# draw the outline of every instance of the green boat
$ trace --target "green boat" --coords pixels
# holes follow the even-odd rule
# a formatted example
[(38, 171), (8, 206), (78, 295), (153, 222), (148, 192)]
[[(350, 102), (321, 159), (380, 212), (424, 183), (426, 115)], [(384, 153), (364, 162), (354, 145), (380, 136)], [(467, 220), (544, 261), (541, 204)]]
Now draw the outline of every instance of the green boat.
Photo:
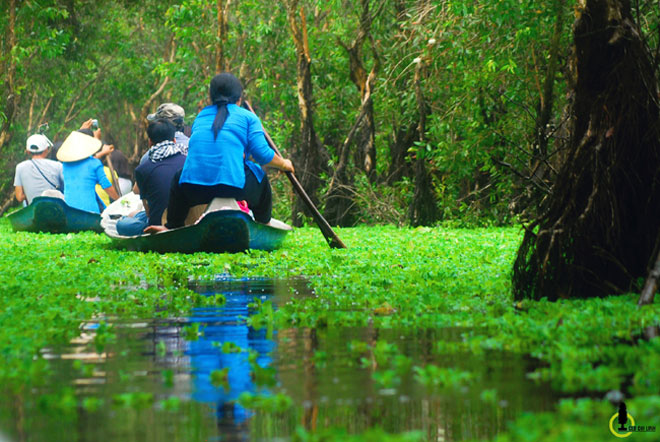
[(267, 225), (254, 221), (250, 215), (239, 209), (228, 208), (236, 205), (235, 200), (232, 206), (221, 204), (222, 208), (217, 204), (207, 210), (194, 224), (154, 234), (134, 236), (120, 236), (104, 211), (104, 221), (105, 233), (112, 238), (113, 245), (120, 249), (145, 252), (150, 251), (161, 253), (177, 252), (182, 253), (208, 252), (217, 253), (233, 253), (245, 251), (251, 249), (271, 251), (280, 247), (291, 227), (286, 224), (274, 219)]
[(103, 231), (100, 214), (81, 210), (68, 206), (63, 199), (59, 198), (44, 196), (34, 197), (30, 205), (8, 215), (13, 230), (18, 231), (57, 233), (70, 233), (90, 230), (99, 232)]

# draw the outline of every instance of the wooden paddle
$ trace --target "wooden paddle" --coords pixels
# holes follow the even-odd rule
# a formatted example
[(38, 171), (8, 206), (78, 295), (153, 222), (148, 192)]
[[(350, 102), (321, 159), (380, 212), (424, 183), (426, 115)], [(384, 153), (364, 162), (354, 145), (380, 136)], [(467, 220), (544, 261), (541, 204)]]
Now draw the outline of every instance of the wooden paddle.
[(118, 181), (118, 176), (116, 173), (111, 160), (111, 153), (109, 153), (106, 157), (106, 162), (107, 160), (108, 167), (111, 173), (111, 183), (117, 194), (120, 198), (122, 195), (122, 193), (119, 186)]
[[(305, 191), (300, 183), (292, 172), (285, 172), (294, 189), (298, 194), (311, 212), (314, 219), (331, 248), (347, 248), (346, 246), (336, 234), (327, 221), (321, 214)], [(282, 156), (279, 150), (264, 127), (264, 135), (269, 145), (278, 155)], [(247, 100), (242, 100), (248, 110), (255, 114), (255, 112)]]

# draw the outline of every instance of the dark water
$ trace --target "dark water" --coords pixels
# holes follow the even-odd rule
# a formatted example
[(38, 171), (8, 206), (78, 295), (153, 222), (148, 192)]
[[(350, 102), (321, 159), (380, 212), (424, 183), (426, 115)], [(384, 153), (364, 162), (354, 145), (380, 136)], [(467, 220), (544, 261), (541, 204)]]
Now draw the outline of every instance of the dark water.
[[(52, 384), (17, 394), (5, 395), (0, 399), (0, 440), (65, 441), (197, 441), (288, 440), (300, 425), (309, 431), (340, 428), (354, 434), (376, 426), (389, 432), (420, 431), (425, 440), (489, 439), (506, 428), (506, 422), (526, 411), (550, 410), (558, 399), (547, 386), (533, 383), (525, 377), (534, 367), (532, 360), (516, 355), (492, 352), (476, 356), (465, 353), (444, 354), (435, 350), (437, 342), (457, 342), (470, 330), (450, 329), (403, 331), (370, 328), (300, 329), (256, 329), (247, 325), (247, 318), (254, 317), (254, 302), (272, 302), (275, 307), (293, 296), (311, 296), (303, 281), (250, 280), (246, 281), (222, 281), (197, 289), (207, 293), (223, 293), (228, 301), (223, 307), (194, 309), (188, 318), (135, 321), (110, 320), (113, 337), (98, 354), (94, 339), (105, 330), (100, 318), (83, 324), (81, 336), (66, 347), (43, 350), (56, 372)], [(429, 365), (471, 372), (473, 380), (440, 387), (426, 386), (416, 379), (413, 367)], [(280, 412), (276, 408), (245, 409), (237, 399), (246, 393), (275, 400), (280, 393), (292, 398), (292, 406)], [(221, 370), (228, 368), (226, 379), (216, 379)], [(230, 345), (241, 352), (222, 351)]]

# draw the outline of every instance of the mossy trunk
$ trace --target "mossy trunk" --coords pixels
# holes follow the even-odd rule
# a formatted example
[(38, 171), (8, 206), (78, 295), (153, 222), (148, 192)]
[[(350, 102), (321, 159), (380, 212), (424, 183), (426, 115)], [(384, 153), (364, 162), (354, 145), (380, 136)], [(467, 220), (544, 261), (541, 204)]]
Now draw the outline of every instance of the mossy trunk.
[(657, 239), (660, 232), (660, 142), (658, 91), (650, 56), (631, 15), (629, 0), (586, 0), (581, 2), (574, 28), (575, 60), (575, 81), (569, 150), (551, 194), (541, 206), (541, 214), (527, 229), (514, 264), (513, 275), (513, 298), (549, 299), (602, 296), (630, 291), (638, 279), (645, 276), (657, 250)]

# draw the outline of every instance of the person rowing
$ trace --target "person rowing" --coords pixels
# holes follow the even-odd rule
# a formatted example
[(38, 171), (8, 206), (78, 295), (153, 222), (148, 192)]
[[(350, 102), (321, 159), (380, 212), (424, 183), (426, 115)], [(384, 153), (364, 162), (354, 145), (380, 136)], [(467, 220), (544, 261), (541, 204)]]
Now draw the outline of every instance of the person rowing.
[(274, 167), (286, 172), (295, 172), (291, 161), (275, 153), (267, 143), (261, 122), (254, 113), (239, 107), (243, 89), (239, 80), (232, 73), (219, 73), (211, 80), (209, 90), (211, 104), (200, 112), (193, 123), (187, 158), (181, 171), (174, 176), (170, 191), (166, 226), (149, 226), (144, 232), (153, 233), (183, 226), (189, 209), (194, 206), (208, 203), (214, 198), (233, 198), (246, 201), (257, 222), (266, 223), (270, 222), (272, 210), (272, 191), (266, 172), (259, 166)]

